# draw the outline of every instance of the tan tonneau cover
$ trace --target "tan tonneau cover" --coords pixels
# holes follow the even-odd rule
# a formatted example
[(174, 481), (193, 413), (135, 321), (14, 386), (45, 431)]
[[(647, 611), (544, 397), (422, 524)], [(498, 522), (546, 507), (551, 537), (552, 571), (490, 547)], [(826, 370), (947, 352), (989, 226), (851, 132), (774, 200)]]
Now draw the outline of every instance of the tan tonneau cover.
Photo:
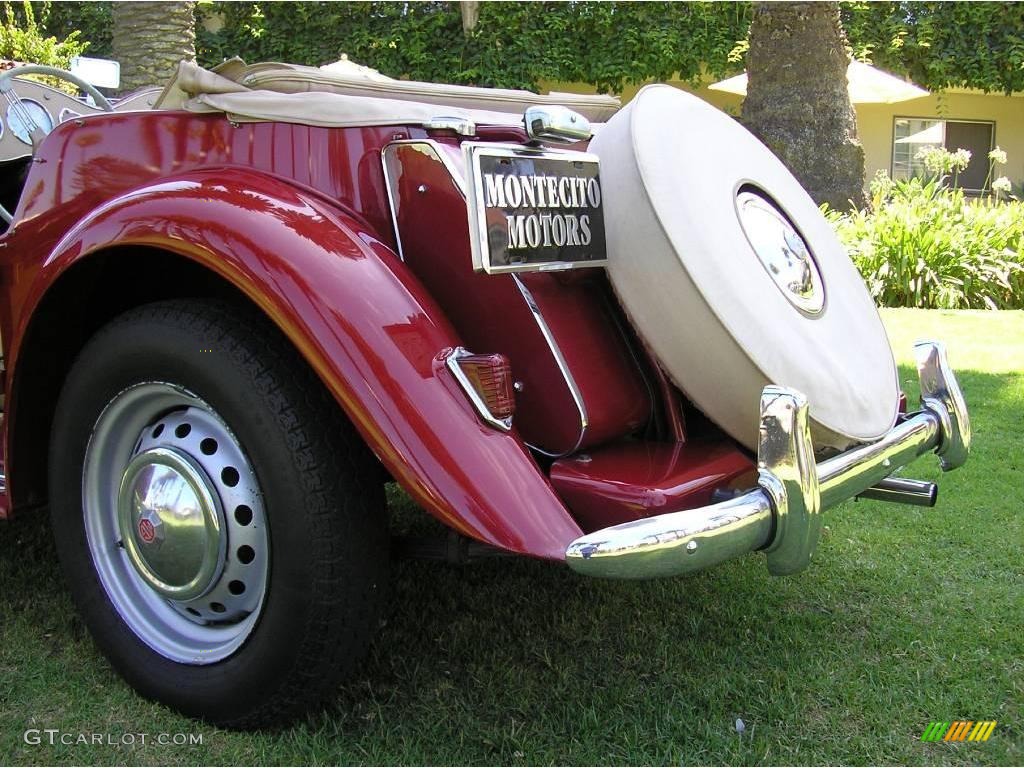
[(342, 73), (302, 66), (274, 63), (247, 65), (236, 57), (209, 71), (191, 62), (182, 61), (175, 76), (162, 93), (155, 107), (203, 112), (223, 112), (236, 121), (280, 121), (330, 127), (422, 123), (441, 117), (452, 117), (485, 124), (521, 124), (523, 111), (530, 105), (558, 104), (571, 108), (595, 122), (605, 122), (620, 106), (619, 100), (611, 96), (560, 94), (539, 95), (528, 91), (436, 84), (392, 79), (356, 64)]

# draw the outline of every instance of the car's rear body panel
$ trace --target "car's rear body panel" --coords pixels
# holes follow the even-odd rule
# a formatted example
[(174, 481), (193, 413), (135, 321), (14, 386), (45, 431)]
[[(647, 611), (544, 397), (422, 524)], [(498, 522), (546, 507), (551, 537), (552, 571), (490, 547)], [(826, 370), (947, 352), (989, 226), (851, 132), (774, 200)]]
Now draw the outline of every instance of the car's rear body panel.
[[(393, 253), (356, 219), (279, 179), (237, 168), (183, 173), (114, 199), (75, 228), (64, 238), (29, 286), (27, 306), (37, 305), (50, 285), (81, 260), (114, 247), (142, 246), (170, 252), (197, 262), (232, 283), (277, 324), (310, 364), (393, 476), (427, 509), (458, 531), (511, 551), (561, 558), (566, 539), (580, 532), (517, 437), (484, 427), (455, 383), (445, 373), (441, 354), (461, 343), (439, 307)], [(12, 348), (15, 396), (21, 383), (17, 378), (18, 340)], [(33, 428), (12, 420), (12, 444), (18, 445), (17, 430)], [(17, 413), (16, 396), (10, 406)]]
[(555, 457), (597, 445), (633, 433), (651, 418), (652, 399), (637, 353), (601, 270), (587, 270), (568, 273), (488, 274), (473, 271), (465, 198), (456, 158), (442, 163), (445, 146), (430, 142), (408, 142), (388, 147), (389, 180), (395, 201), (398, 234), (404, 259), (439, 303), (468, 345), (474, 350), (502, 352), (510, 358), (514, 376), (523, 386), (517, 398), (516, 426), (527, 443)]
[[(560, 560), (582, 532), (699, 507), (713, 501), (717, 490), (754, 487), (752, 456), (710, 424), (689, 444), (677, 392), (662, 374), (622, 313), (601, 269), (487, 275), (474, 269), (461, 139), (452, 128), (409, 126), (326, 128), (279, 122), (234, 123), (223, 115), (157, 111), (97, 116), (63, 123), (46, 138), (34, 160), (11, 228), (0, 240), (0, 273), (5, 291), (0, 314), (6, 357), (5, 457), (15, 501), (36, 500), (19, 491), (18, 461), (39, 456), (40, 424), (19, 421), (20, 395), (42, 385), (55, 402), (62, 370), (41, 385), (39, 353), (31, 375), (22, 375), (21, 350), (32, 329), (52, 321), (39, 309), (78, 266), (118, 252), (120, 267), (146, 275), (146, 253), (169, 254), (198, 266), (237, 291), (276, 323), (315, 371), (392, 476), (425, 508), (456, 531), (513, 552)], [(484, 423), (445, 363), (454, 348), (507, 357), (515, 384), (516, 413), (510, 433)], [(474, 140), (523, 141), (523, 132), (505, 126), (477, 129)], [(67, 316), (86, 320), (95, 310), (86, 303)], [(191, 286), (182, 283), (170, 295), (190, 296)]]
[[(647, 425), (654, 403), (638, 352), (598, 269), (567, 277), (543, 274), (486, 276), (472, 271), (464, 200), (452, 176), (438, 164), (412, 165), (403, 181), (408, 196), (397, 224), (405, 242), (405, 265), (392, 254), (397, 247), (381, 161), (381, 149), (390, 142), (430, 137), (419, 127), (330, 129), (278, 123), (231, 123), (222, 116), (198, 116), (180, 111), (96, 116), (60, 125), (47, 139), (32, 168), (11, 230), (5, 235), (2, 262), (8, 299), (4, 304), (3, 331), (7, 346), (11, 446), (18, 446), (17, 430), (36, 427), (17, 423), (19, 377), (18, 356), (34, 312), (48, 290), (74, 263), (116, 246), (147, 246), (194, 259), (238, 287), (290, 336), (348, 412), (391, 473), (427, 508), (455, 529), (500, 547), (546, 557), (559, 557), (579, 530), (521, 440), (555, 457), (624, 437)], [(506, 353), (521, 384), (515, 434), (497, 434), (473, 420), (462, 435), (457, 422), (471, 414), (461, 394), (431, 368), (442, 351), (460, 344), (477, 351)]]

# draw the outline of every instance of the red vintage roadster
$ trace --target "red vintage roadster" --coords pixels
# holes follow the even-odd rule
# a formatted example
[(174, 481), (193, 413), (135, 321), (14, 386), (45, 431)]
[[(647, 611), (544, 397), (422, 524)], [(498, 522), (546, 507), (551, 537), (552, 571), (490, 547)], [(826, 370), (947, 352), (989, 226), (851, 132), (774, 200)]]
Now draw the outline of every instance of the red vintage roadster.
[(184, 62), (169, 86), (112, 104), (68, 72), (35, 70), (71, 81), (94, 97), (96, 108), (25, 77), (32, 67), (0, 74), (0, 190), (5, 482), (1, 518), (48, 505), (60, 559), (78, 609), (100, 648), (140, 693), (230, 728), (284, 721), (314, 705), (360, 662), (377, 625), (388, 576), (390, 542), (383, 486), (392, 479), (464, 544), (453, 551), (498, 550), (556, 561), (590, 577), (645, 578), (684, 574), (756, 551), (776, 576), (798, 572), (812, 560), (824, 509), (854, 496), (934, 505), (935, 484), (890, 476), (919, 455), (936, 452), (944, 470), (962, 465), (970, 447), (969, 415), (940, 343), (918, 344), (921, 407), (908, 413), (884, 330), (867, 292), (819, 211), (780, 162), (737, 123), (691, 96), (663, 85), (646, 88), (621, 111), (615, 99), (409, 83), (355, 67), (348, 73), (234, 60), (210, 72)]

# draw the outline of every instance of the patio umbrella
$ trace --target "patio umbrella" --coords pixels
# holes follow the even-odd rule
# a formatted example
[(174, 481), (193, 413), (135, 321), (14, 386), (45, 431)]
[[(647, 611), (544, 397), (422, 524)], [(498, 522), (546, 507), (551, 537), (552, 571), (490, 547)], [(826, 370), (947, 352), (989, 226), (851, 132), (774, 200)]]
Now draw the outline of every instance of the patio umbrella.
[(894, 140), (898, 144), (932, 144), (941, 146), (944, 141), (943, 125), (937, 121), (935, 124), (928, 128), (902, 138)]
[[(872, 66), (858, 61), (851, 61), (847, 71), (848, 88), (851, 102), (856, 104), (871, 103), (894, 103), (913, 99), (928, 95), (928, 91)], [(744, 73), (710, 85), (708, 89), (745, 96), (747, 87), (747, 75)]]

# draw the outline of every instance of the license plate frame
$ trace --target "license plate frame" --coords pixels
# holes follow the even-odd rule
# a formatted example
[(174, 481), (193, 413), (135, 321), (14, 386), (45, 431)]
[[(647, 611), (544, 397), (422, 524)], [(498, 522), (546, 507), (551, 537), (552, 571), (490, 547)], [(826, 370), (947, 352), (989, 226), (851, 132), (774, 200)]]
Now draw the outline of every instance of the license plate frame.
[(607, 242), (605, 233), (599, 159), (587, 152), (563, 151), (517, 145), (467, 142), (463, 144), (467, 181), (467, 207), (474, 270), (491, 274), (556, 271), (605, 266), (607, 262)]

